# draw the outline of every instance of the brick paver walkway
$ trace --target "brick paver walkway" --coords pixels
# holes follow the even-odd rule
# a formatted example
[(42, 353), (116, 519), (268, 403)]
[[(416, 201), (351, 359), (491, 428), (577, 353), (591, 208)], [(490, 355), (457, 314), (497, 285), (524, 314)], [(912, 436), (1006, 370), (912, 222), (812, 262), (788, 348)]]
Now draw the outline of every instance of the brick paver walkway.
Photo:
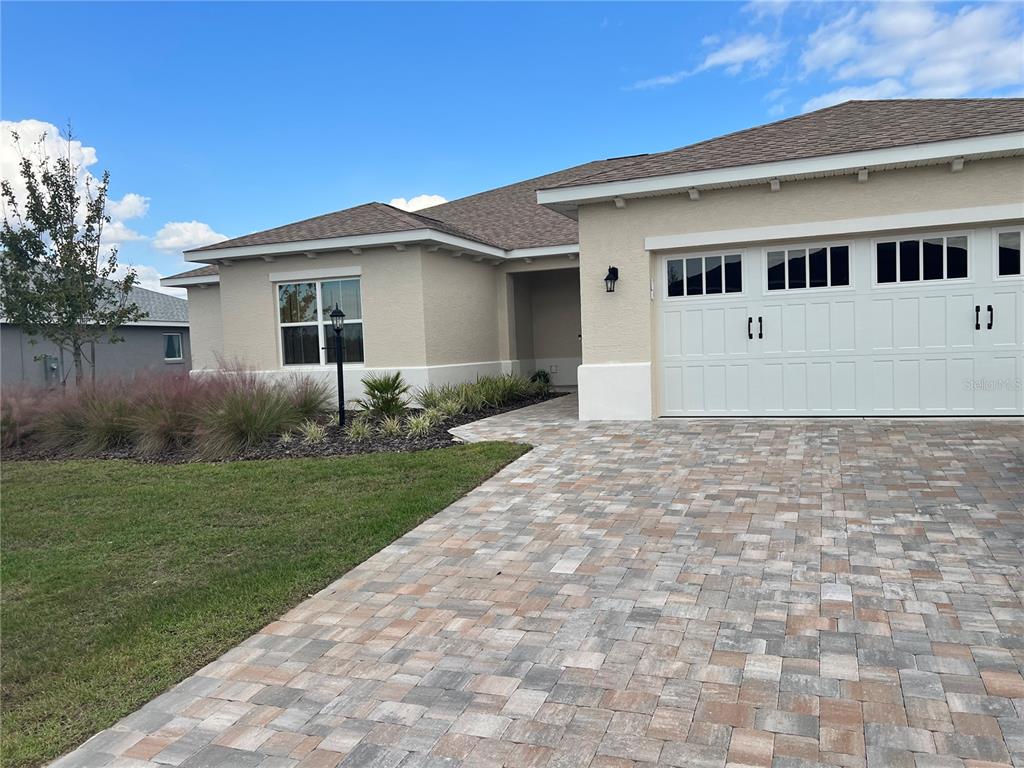
[(475, 766), (624, 768), (628, 766), (870, 766), (894, 768), (1024, 765), (1024, 612), (1021, 601), (1024, 530), (1024, 429), (1014, 421), (713, 420), (622, 424), (578, 424), (569, 397), (457, 429), (466, 439), (517, 438), (539, 446), (504, 471), (192, 677), (59, 762), (61, 766), (301, 768)]

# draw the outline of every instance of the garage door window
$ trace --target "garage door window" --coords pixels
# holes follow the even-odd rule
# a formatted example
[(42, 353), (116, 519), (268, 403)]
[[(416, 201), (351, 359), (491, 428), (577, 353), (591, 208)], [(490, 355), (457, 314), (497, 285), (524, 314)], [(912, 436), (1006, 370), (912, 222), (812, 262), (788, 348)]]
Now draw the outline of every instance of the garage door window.
[(769, 291), (792, 289), (840, 287), (849, 285), (849, 246), (815, 246), (804, 248), (771, 251), (767, 252), (767, 286)]
[(998, 232), (998, 256), (997, 273), (999, 277), (1018, 276), (1022, 275), (1021, 264), (1021, 255), (1022, 233), (1021, 229)]
[(876, 282), (880, 284), (914, 282), (948, 279), (960, 279), (968, 277), (968, 243), (966, 235), (955, 235), (876, 242)]
[(742, 291), (742, 262), (740, 254), (715, 254), (667, 260), (667, 288), (669, 297), (689, 297), (730, 293), (738, 293)]

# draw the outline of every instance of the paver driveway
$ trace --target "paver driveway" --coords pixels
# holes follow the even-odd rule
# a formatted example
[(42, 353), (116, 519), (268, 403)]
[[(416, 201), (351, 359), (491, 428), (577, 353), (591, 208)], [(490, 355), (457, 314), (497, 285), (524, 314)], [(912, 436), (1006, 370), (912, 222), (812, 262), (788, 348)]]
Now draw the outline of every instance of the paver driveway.
[(519, 438), (539, 446), (504, 471), (174, 689), (62, 760), (60, 765), (305, 767), (364, 766), (768, 766), (794, 768), (816, 765), (940, 768), (1024, 762), (1024, 612), (1021, 601), (1024, 530), (1024, 429), (1014, 421), (681, 421), (640, 424), (576, 423), (569, 397), (458, 429), (466, 439)]

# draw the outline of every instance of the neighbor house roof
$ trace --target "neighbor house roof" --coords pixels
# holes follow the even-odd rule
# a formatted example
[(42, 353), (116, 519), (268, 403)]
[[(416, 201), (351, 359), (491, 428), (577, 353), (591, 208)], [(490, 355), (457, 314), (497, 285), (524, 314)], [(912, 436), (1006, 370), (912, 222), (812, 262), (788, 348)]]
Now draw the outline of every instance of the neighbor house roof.
[(128, 299), (148, 315), (141, 321), (148, 324), (166, 323), (171, 324), (187, 324), (189, 319), (188, 312), (188, 302), (183, 299), (140, 287), (132, 287)]
[(630, 162), (597, 171), (584, 179), (566, 180), (547, 186), (552, 188), (637, 179), (673, 174), (841, 154), (1024, 131), (1024, 99), (958, 99), (851, 101), (795, 117), (740, 131), (668, 151), (640, 156)]

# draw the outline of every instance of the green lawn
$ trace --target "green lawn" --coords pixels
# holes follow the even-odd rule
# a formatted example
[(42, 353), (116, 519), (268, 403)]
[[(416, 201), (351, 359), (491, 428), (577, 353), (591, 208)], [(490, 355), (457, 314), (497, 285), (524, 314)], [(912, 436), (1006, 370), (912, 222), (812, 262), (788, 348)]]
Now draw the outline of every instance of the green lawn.
[(151, 465), (114, 461), (6, 462), (2, 469), (2, 576), (0, 681), (2, 689), (0, 752), (4, 766), (34, 766), (61, 754), (190, 674), (480, 483), (526, 450), (523, 445), (484, 443), (416, 453), (218, 464)]

